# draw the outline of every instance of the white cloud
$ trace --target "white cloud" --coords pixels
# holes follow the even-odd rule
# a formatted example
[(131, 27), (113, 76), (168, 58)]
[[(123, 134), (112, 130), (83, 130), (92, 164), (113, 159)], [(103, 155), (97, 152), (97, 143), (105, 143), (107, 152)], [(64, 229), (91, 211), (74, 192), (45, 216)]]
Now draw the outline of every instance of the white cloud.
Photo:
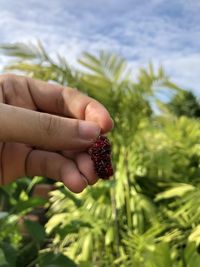
[[(56, 52), (63, 54), (72, 65), (77, 64), (76, 59), (84, 51), (95, 52), (100, 49), (104, 49), (114, 51), (122, 55), (136, 66), (145, 65), (150, 60), (154, 60), (156, 64), (161, 63), (166, 67), (167, 71), (177, 83), (193, 88), (198, 93), (198, 84), (200, 84), (200, 54), (198, 53), (200, 45), (200, 23), (199, 16), (195, 16), (200, 9), (199, 1), (195, 0), (185, 1), (177, 0), (173, 1), (155, 0), (143, 1), (135, 0), (113, 1), (115, 0), (89, 1), (82, 1), (78, 0), (68, 1), (59, 0), (55, 1), (42, 2), (38, 0), (24, 1), (8, 1), (0, 0), (0, 38), (1, 42), (32, 41), (39, 39), (43, 42), (48, 51), (54, 56)], [(169, 14), (173, 8), (178, 10), (178, 7), (182, 7), (182, 15)], [(166, 12), (160, 15), (159, 11)]]
[(187, 56), (173, 59), (169, 59), (164, 62), (164, 65), (171, 78), (181, 86), (186, 89), (193, 89), (193, 90), (196, 94), (200, 95), (200, 85), (199, 87), (200, 81), (200, 54), (193, 54)]

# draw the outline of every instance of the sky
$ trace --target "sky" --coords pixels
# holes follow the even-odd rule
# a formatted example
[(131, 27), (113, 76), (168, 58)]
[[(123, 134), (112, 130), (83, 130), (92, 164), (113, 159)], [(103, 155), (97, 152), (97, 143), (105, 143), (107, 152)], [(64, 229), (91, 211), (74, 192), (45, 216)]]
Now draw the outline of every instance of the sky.
[[(200, 4), (200, 0), (98, 0), (51, 0), (47, 1), (35, 0), (23, 0), (19, 1), (13, 0), (0, 0), (0, 43), (29, 42), (34, 42), (40, 40), (49, 53), (53, 56), (58, 52), (66, 57), (70, 64), (77, 66), (77, 60), (84, 51), (95, 53), (102, 49), (115, 52), (124, 57), (129, 62), (136, 74), (139, 67), (146, 67), (151, 60), (157, 66), (161, 64), (174, 82), (186, 89), (194, 90), (192, 91), (200, 96)], [(4, 64), (7, 59), (0, 54), (0, 61)]]

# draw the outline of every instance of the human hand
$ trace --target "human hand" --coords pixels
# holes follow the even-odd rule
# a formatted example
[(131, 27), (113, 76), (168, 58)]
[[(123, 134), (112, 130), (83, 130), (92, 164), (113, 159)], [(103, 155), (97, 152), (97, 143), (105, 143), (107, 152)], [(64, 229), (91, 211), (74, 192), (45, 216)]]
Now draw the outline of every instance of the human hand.
[(94, 170), (93, 163), (88, 155), (87, 150), (100, 133), (105, 133), (111, 130), (113, 126), (112, 120), (108, 112), (100, 103), (72, 88), (65, 88), (61, 86), (17, 75), (6, 74), (0, 76), (0, 123), (1, 127), (0, 132), (0, 178), (1, 184), (6, 184), (20, 177), (27, 176), (45, 176), (62, 182), (72, 191), (77, 193), (82, 191), (88, 184), (93, 185), (98, 179)]

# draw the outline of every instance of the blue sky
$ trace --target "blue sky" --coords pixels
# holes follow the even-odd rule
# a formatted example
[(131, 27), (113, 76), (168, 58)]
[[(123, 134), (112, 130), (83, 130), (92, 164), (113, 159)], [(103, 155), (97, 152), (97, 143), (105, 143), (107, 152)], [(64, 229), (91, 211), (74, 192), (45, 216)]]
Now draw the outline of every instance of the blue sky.
[[(72, 0), (54, 0), (56, 1), (26, 0), (17, 1), (11, 0), (0, 0), (0, 43), (7, 43), (21, 41), (27, 42), (39, 39), (42, 41), (46, 49), (53, 55), (58, 52), (64, 55), (72, 65), (76, 65), (76, 59), (80, 56), (83, 51), (94, 52), (103, 49), (114, 51), (125, 57), (137, 72), (138, 67), (147, 65), (150, 60), (156, 65), (162, 64), (171, 78), (181, 86), (191, 89), (200, 96), (200, 0), (125, 0), (119, 1), (115, 0)], [(5, 62), (5, 58), (1, 56), (0, 61)]]

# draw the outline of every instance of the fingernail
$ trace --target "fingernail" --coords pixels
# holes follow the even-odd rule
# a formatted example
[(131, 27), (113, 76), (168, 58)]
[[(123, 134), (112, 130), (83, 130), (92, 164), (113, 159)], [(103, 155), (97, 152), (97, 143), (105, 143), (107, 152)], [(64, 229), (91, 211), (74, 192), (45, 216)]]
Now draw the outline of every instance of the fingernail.
[(111, 131), (114, 127), (114, 121), (111, 117), (112, 127)]
[(100, 128), (96, 123), (88, 121), (79, 121), (79, 134), (82, 139), (85, 139), (90, 141), (94, 140), (99, 136), (100, 132)]

